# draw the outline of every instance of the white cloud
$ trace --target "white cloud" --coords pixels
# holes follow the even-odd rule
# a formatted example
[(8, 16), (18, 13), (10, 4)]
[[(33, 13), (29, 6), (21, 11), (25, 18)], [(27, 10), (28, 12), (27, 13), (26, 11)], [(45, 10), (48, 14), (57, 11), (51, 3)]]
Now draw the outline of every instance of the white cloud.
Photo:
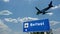
[[(22, 30), (21, 32), (14, 32), (14, 34), (23, 34)], [(24, 34), (25, 34), (25, 33), (24, 32)]]
[(2, 20), (0, 18), (0, 28), (8, 28), (8, 26), (4, 24)]
[(7, 18), (3, 19), (8, 22), (18, 23), (17, 19)]
[(11, 0), (2, 0), (5, 2), (9, 2)]
[(50, 12), (51, 13), (45, 13), (51, 16), (52, 15), (54, 14)]
[[(60, 34), (60, 27), (57, 25), (60, 24), (60, 22), (56, 21), (50, 21), (50, 27), (52, 27), (53, 33), (54, 34)], [(55, 27), (55, 25), (56, 25), (56, 26)], [(58, 28), (57, 29), (57, 27), (58, 27)]]
[[(50, 21), (50, 27), (53, 27), (53, 28), (51, 28), (52, 29), (53, 34), (60, 34), (60, 27), (57, 24), (60, 24), (60, 22), (57, 21)], [(57, 26), (58, 28), (56, 28)], [(57, 25), (55, 26), (55, 25)], [(55, 28), (56, 28), (56, 29)]]
[(60, 28), (58, 28), (55, 30), (60, 32)]
[(20, 23), (28, 21), (37, 20), (38, 20), (38, 18), (26, 17), (22, 18), (18, 17), (17, 19), (9, 18), (4, 18), (5, 21), (15, 23), (21, 22)]
[(13, 13), (8, 10), (2, 10), (4, 11), (0, 11), (0, 15), (11, 15)]
[(53, 34), (60, 34), (60, 28), (55, 29), (53, 30)]
[(0, 34), (23, 34), (23, 32), (21, 31), (18, 32), (14, 31), (11, 29), (5, 24), (4, 25), (4, 21), (0, 19)]
[(23, 22), (35, 20), (38, 20), (38, 18), (26, 17), (25, 17), (21, 19), (19, 18), (18, 17), (18, 21)]
[(54, 21), (50, 21), (50, 25), (52, 26), (60, 23), (60, 22)]
[(60, 4), (58, 5), (51, 8), (51, 9), (55, 9), (60, 8)]
[(0, 18), (0, 34), (9, 34), (9, 33), (11, 30), (8, 26), (4, 24), (4, 23)]

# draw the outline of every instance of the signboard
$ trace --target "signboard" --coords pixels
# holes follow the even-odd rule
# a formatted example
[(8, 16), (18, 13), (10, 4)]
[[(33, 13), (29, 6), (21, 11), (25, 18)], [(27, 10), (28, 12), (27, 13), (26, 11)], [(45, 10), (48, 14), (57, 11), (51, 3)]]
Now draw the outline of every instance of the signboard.
[(49, 21), (48, 19), (43, 19), (45, 20), (38, 20), (25, 22), (23, 24), (23, 32), (45, 32), (50, 30)]

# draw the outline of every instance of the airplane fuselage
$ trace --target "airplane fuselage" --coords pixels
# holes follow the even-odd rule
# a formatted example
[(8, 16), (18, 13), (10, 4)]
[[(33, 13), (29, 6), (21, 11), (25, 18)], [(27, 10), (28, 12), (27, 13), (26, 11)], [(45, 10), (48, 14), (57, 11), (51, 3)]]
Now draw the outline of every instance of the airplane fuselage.
[(44, 14), (48, 12), (45, 12), (51, 8), (52, 7), (48, 7), (40, 11)]
[(51, 8), (52, 7), (48, 7), (42, 10), (40, 10), (44, 12)]

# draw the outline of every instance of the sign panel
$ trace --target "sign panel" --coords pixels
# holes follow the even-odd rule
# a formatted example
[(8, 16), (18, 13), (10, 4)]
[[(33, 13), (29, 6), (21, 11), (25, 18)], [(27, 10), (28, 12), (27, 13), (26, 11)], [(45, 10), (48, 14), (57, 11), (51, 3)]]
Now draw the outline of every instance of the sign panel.
[(47, 19), (43, 19), (45, 20), (38, 20), (25, 22), (23, 24), (23, 32), (40, 32), (38, 31), (42, 32), (45, 32), (50, 30), (49, 20)]

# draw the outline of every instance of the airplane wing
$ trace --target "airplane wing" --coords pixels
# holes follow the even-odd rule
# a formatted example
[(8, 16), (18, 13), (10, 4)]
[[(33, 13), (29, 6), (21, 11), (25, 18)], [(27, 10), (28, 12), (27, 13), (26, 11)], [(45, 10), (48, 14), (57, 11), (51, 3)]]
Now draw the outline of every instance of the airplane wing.
[(36, 6), (35, 8), (39, 11), (40, 11)]
[(38, 10), (37, 15), (39, 15), (41, 13), (43, 13), (36, 7), (34, 7)]

